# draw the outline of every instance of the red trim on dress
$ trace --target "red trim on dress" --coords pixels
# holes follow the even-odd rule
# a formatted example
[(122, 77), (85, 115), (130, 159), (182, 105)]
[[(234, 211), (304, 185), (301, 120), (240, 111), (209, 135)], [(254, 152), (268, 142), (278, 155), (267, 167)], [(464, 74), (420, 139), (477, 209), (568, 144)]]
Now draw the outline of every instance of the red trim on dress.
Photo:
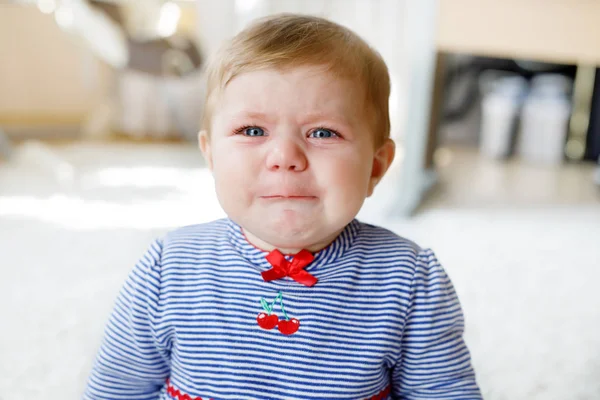
[[(177, 389), (170, 383), (170, 379), (168, 377), (166, 381), (167, 385), (167, 393), (173, 398), (179, 400), (203, 400), (202, 397), (191, 397), (189, 394), (183, 393), (178, 389)], [(387, 387), (377, 394), (369, 398), (364, 399), (366, 400), (384, 400), (390, 395), (391, 391), (391, 387), (389, 384)], [(205, 400), (213, 400), (213, 398)]]

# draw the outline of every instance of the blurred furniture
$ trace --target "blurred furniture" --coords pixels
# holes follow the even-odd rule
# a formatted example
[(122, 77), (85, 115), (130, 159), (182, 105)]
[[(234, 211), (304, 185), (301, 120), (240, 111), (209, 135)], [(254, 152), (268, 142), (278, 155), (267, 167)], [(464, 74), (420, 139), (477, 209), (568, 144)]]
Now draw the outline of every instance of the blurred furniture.
[[(432, 83), (422, 83), (419, 88), (412, 89), (411, 94), (415, 95), (418, 90), (428, 90), (429, 101), (426, 107), (427, 115), (407, 125), (407, 143), (404, 163), (406, 168), (400, 194), (400, 212), (407, 216), (415, 211), (436, 179), (433, 162), (433, 156), (436, 149), (436, 136), (443, 95), (444, 75), (444, 56), (448, 53), (461, 53), (473, 55), (521, 59), (587, 66), (600, 65), (600, 1), (588, 0), (554, 0), (550, 1), (536, 0), (437, 0), (437, 18), (422, 24), (433, 31), (434, 39), (429, 48), (422, 50), (432, 52), (433, 56), (423, 59), (423, 69), (431, 71), (429, 78)], [(409, 114), (421, 112), (415, 108), (423, 104), (410, 104)]]
[[(137, 138), (162, 138), (169, 137), (196, 140), (203, 103), (203, 83), (201, 69), (203, 58), (192, 34), (188, 32), (178, 32), (174, 29), (166, 37), (160, 22), (168, 17), (172, 18), (173, 28), (178, 28), (181, 19), (180, 8), (172, 2), (157, 0), (147, 4), (145, 0), (134, 3), (121, 4), (104, 0), (89, 0), (91, 5), (105, 13), (125, 34), (129, 57), (125, 66), (118, 71), (117, 90), (113, 95), (116, 107), (110, 126), (111, 131)], [(171, 6), (171, 13), (164, 10)]]
[[(98, 55), (98, 50), (111, 51), (113, 38), (100, 34), (101, 40), (95, 40), (97, 46), (86, 46), (91, 41), (89, 35), (74, 35), (62, 25), (73, 25), (75, 14), (63, 13), (62, 17), (57, 19), (55, 7), (41, 12), (37, 2), (0, 3), (0, 47), (2, 54), (0, 65), (0, 125), (8, 137), (17, 139), (38, 138), (80, 138), (82, 131), (104, 131), (111, 113), (110, 100), (116, 92), (117, 67)], [(201, 64), (200, 51), (180, 36), (195, 37), (195, 7), (192, 2), (176, 0), (181, 13), (177, 29), (178, 37), (171, 42), (166, 39), (147, 43), (130, 37), (127, 44), (131, 47), (130, 58), (127, 68), (155, 77), (155, 71), (165, 71), (174, 80)], [(102, 0), (85, 1), (116, 19), (116, 1)], [(168, 92), (170, 107), (179, 110), (179, 86)], [(193, 116), (179, 114), (174, 117), (178, 126), (187, 126)], [(86, 23), (85, 33), (98, 32), (99, 25)], [(150, 2), (138, 0), (139, 5), (146, 11)], [(81, 2), (58, 2), (54, 5), (76, 5)], [(118, 2), (135, 8), (136, 2)]]

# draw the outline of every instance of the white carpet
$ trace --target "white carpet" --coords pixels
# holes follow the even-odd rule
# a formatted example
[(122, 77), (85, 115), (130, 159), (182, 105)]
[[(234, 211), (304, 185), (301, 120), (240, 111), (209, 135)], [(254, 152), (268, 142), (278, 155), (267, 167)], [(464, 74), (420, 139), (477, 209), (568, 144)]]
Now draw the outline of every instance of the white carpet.
[[(50, 149), (32, 144), (20, 147), (11, 161), (0, 165), (0, 248), (2, 277), (0, 281), (0, 400), (43, 398), (47, 400), (73, 400), (79, 399), (115, 295), (131, 267), (152, 239), (174, 226), (211, 220), (223, 215), (213, 194), (211, 177), (203, 168), (197, 150), (177, 145), (95, 145), (83, 144)], [(361, 216), (368, 221), (378, 222), (436, 252), (454, 281), (466, 314), (466, 337), (486, 400), (568, 400), (600, 398), (600, 290), (596, 290), (600, 276), (600, 205), (567, 205), (517, 209), (503, 208), (460, 209), (438, 206), (408, 220), (378, 217), (378, 198), (368, 202)]]

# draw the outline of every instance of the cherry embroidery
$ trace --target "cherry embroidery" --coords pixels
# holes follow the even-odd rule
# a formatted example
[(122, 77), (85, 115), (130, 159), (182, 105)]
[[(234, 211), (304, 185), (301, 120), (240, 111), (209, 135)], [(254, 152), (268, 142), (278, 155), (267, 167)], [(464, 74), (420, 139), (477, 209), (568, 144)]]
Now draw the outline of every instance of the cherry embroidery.
[(277, 315), (271, 314), (274, 304), (276, 301), (275, 299), (270, 305), (261, 297), (261, 305), (265, 311), (260, 313), (257, 317), (257, 322), (260, 327), (267, 330), (273, 329), (278, 323), (279, 319)]
[[(263, 329), (269, 330), (275, 328), (276, 325), (280, 332), (285, 335), (291, 335), (298, 331), (301, 322), (295, 318), (290, 319), (285, 310), (283, 302), (283, 296), (280, 291), (277, 296), (270, 304), (263, 298), (261, 298), (260, 302), (265, 312), (261, 312), (257, 317), (257, 324)], [(277, 315), (271, 313), (276, 302), (279, 302), (283, 314), (285, 318), (278, 318)]]
[(281, 333), (285, 335), (290, 335), (298, 331), (300, 325), (300, 321), (295, 318), (293, 318), (289, 320), (284, 320), (282, 319), (279, 321), (278, 328)]
[(258, 325), (262, 328), (268, 330), (275, 328), (276, 325), (277, 327), (278, 321), (278, 317), (275, 315), (268, 315), (264, 313), (260, 313), (257, 318)]
[(289, 335), (293, 334), (298, 331), (300, 325), (300, 321), (295, 318), (290, 319), (287, 314), (284, 306), (281, 292), (279, 292), (278, 299), (279, 297), (280, 306), (286, 320), (280, 319), (278, 324), (278, 328), (281, 333), (285, 335)]

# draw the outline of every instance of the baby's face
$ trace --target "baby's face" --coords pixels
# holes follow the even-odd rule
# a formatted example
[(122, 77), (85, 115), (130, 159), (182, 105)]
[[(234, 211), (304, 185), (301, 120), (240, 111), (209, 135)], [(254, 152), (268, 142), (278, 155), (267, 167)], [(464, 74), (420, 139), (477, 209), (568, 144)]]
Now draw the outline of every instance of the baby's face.
[(266, 250), (274, 248), (291, 251), (302, 249), (317, 250), (327, 245), (354, 218), (393, 158), (393, 144), (390, 140), (383, 155), (374, 148), (374, 140), (364, 111), (362, 91), (350, 82), (339, 79), (317, 67), (301, 67), (283, 71), (271, 69), (248, 72), (235, 77), (225, 88), (214, 109), (209, 137), (201, 132), (200, 145), (213, 171), (218, 198), (228, 216), (243, 227), (250, 241)]

